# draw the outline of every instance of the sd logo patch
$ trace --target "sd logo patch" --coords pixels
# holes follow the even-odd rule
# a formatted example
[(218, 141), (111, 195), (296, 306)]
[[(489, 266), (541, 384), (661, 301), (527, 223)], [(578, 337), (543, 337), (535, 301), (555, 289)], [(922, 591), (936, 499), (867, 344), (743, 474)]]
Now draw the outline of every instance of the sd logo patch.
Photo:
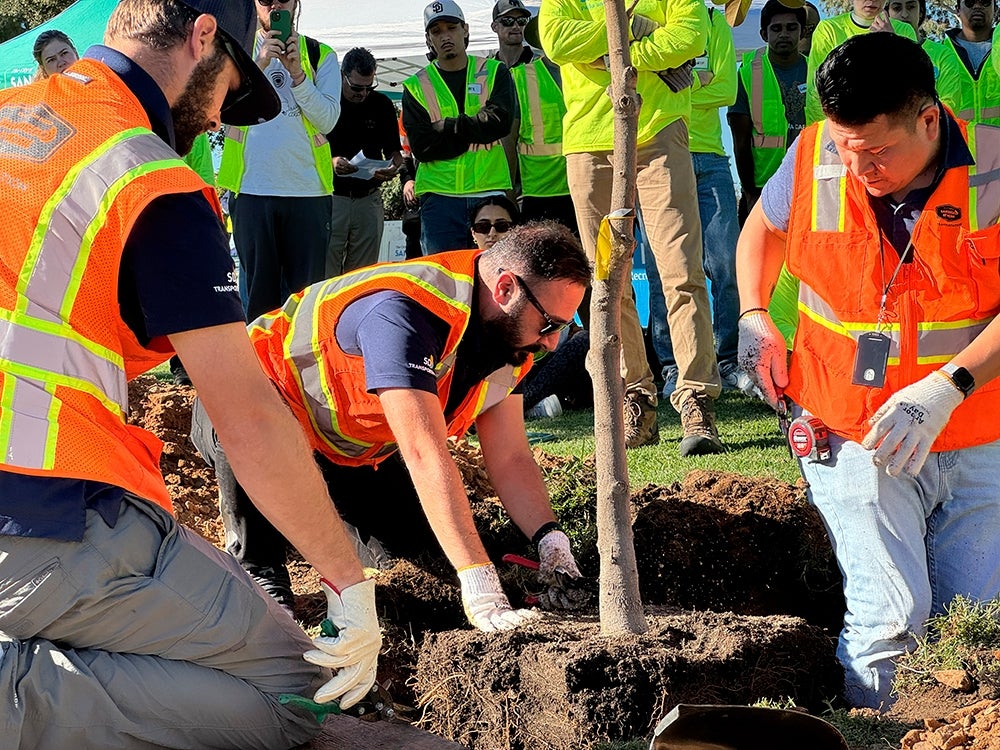
[(77, 131), (67, 122), (58, 116), (48, 105), (42, 103), (31, 107), (24, 105), (10, 105), (0, 108), (0, 155), (39, 163), (44, 161)]

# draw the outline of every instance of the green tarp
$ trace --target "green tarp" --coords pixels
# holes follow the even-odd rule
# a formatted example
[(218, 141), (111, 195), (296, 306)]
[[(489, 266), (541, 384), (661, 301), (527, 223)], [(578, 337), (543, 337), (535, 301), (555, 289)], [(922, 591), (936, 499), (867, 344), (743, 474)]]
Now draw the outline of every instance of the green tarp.
[(37, 68), (32, 53), (34, 42), (39, 33), (48, 29), (57, 29), (63, 31), (71, 38), (81, 55), (91, 45), (102, 42), (108, 18), (119, 0), (78, 0), (61, 13), (35, 28), (0, 44), (0, 88), (24, 84), (31, 81)]

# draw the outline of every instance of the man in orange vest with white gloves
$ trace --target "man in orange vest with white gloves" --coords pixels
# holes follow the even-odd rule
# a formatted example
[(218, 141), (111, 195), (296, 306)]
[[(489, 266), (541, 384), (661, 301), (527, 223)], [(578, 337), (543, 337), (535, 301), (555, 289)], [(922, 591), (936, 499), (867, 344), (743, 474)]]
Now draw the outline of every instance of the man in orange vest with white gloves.
[[(737, 264), (741, 303), (740, 360), (772, 405), (787, 395), (793, 414), (812, 421), (792, 423), (789, 434), (813, 503), (823, 517), (843, 574), (847, 609), (837, 655), (845, 668), (846, 696), (853, 705), (884, 709), (889, 706), (896, 658), (914, 646), (930, 615), (939, 613), (957, 595), (988, 601), (1000, 593), (1000, 389), (994, 379), (1000, 372), (1000, 275), (997, 267), (1000, 207), (1000, 129), (957, 121), (936, 99), (932, 62), (916, 43), (897, 35), (857, 35), (833, 51), (818, 71), (816, 83), (826, 119), (804, 129), (750, 213), (740, 239)], [(765, 310), (782, 261), (801, 282), (798, 299), (798, 327), (788, 368), (784, 341)], [(829, 430), (829, 452), (810, 449), (810, 436), (820, 439)]]
[[(462, 437), (474, 424), (493, 489), (516, 526), (537, 545), (542, 604), (561, 609), (574, 603), (562, 583), (580, 575), (567, 535), (558, 527), (542, 476), (527, 441), (519, 385), (537, 351), (556, 349), (560, 332), (572, 320), (590, 281), (591, 267), (578, 241), (564, 225), (545, 222), (517, 227), (487, 251), (452, 251), (417, 260), (371, 266), (311, 286), (291, 296), (282, 308), (251, 323), (250, 336), (263, 369), (308, 433), (329, 485), (332, 500), (346, 521), (356, 527), (359, 550), (373, 568), (384, 563), (382, 543), (395, 556), (416, 560), (430, 553), (437, 542), (458, 573), (465, 612), (471, 624), (486, 632), (514, 628), (537, 616), (533, 611), (511, 607), (477, 532), (464, 484), (448, 448), (448, 439)], [(230, 552), (249, 570), (268, 570), (276, 599), (282, 592), (276, 583), (285, 567), (286, 540), (255, 509), (246, 492), (233, 478), (223, 446), (214, 438), (208, 416), (196, 403), (191, 438), (219, 477), (220, 503)]]
[[(250, 56), (257, 21), (252, 0), (121, 0), (109, 19), (105, 46), (95, 46), (61, 75), (0, 94), (0, 203), (5, 219), (0, 233), (0, 444), (0, 746), (7, 748), (288, 748), (306, 742), (321, 729), (312, 714), (283, 703), (285, 693), (348, 707), (366, 694), (374, 679), (380, 641), (372, 582), (366, 580), (300, 428), (258, 366), (246, 332), (216, 193), (181, 160), (198, 134), (225, 124), (251, 125), (279, 114), (276, 93)], [(128, 423), (128, 380), (174, 354), (179, 353), (247, 491), (330, 584), (328, 613), (340, 636), (311, 640), (229, 557), (175, 521), (159, 467), (160, 443), (153, 435)]]

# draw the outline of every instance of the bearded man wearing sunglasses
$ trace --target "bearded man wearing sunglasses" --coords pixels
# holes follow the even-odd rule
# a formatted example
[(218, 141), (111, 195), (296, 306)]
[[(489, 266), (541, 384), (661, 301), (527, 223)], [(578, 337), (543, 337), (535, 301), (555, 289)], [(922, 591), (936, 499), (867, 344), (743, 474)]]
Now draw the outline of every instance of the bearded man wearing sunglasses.
[[(537, 545), (542, 606), (565, 609), (580, 602), (566, 582), (580, 575), (567, 537), (556, 521), (545, 484), (526, 437), (520, 386), (536, 352), (557, 348), (561, 330), (571, 322), (590, 282), (591, 267), (577, 239), (563, 225), (547, 222), (513, 228), (489, 249), (447, 252), (416, 260), (367, 267), (309, 287), (290, 298), (283, 308), (253, 321), (249, 333), (263, 370), (311, 437), (337, 510), (356, 531), (356, 542), (365, 567), (389, 567), (391, 556), (440, 566), (441, 551), (457, 572), (465, 613), (473, 626), (487, 632), (514, 628), (538, 616), (533, 611), (510, 605), (475, 527), (469, 499), (447, 444), (475, 427), (493, 489), (517, 528)], [(233, 476), (204, 410), (196, 402), (191, 433), (196, 446), (217, 472), (227, 539), (258, 563), (285, 570), (285, 539), (262, 516)]]

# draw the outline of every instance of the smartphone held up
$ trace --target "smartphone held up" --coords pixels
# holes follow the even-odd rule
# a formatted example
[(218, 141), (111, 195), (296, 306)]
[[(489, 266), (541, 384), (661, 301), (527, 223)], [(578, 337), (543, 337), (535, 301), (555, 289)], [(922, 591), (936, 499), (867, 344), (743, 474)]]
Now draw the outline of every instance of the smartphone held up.
[(272, 31), (279, 32), (276, 38), (282, 42), (283, 44), (287, 42), (291, 35), (292, 31), (292, 20), (291, 11), (282, 9), (270, 11), (270, 27)]

